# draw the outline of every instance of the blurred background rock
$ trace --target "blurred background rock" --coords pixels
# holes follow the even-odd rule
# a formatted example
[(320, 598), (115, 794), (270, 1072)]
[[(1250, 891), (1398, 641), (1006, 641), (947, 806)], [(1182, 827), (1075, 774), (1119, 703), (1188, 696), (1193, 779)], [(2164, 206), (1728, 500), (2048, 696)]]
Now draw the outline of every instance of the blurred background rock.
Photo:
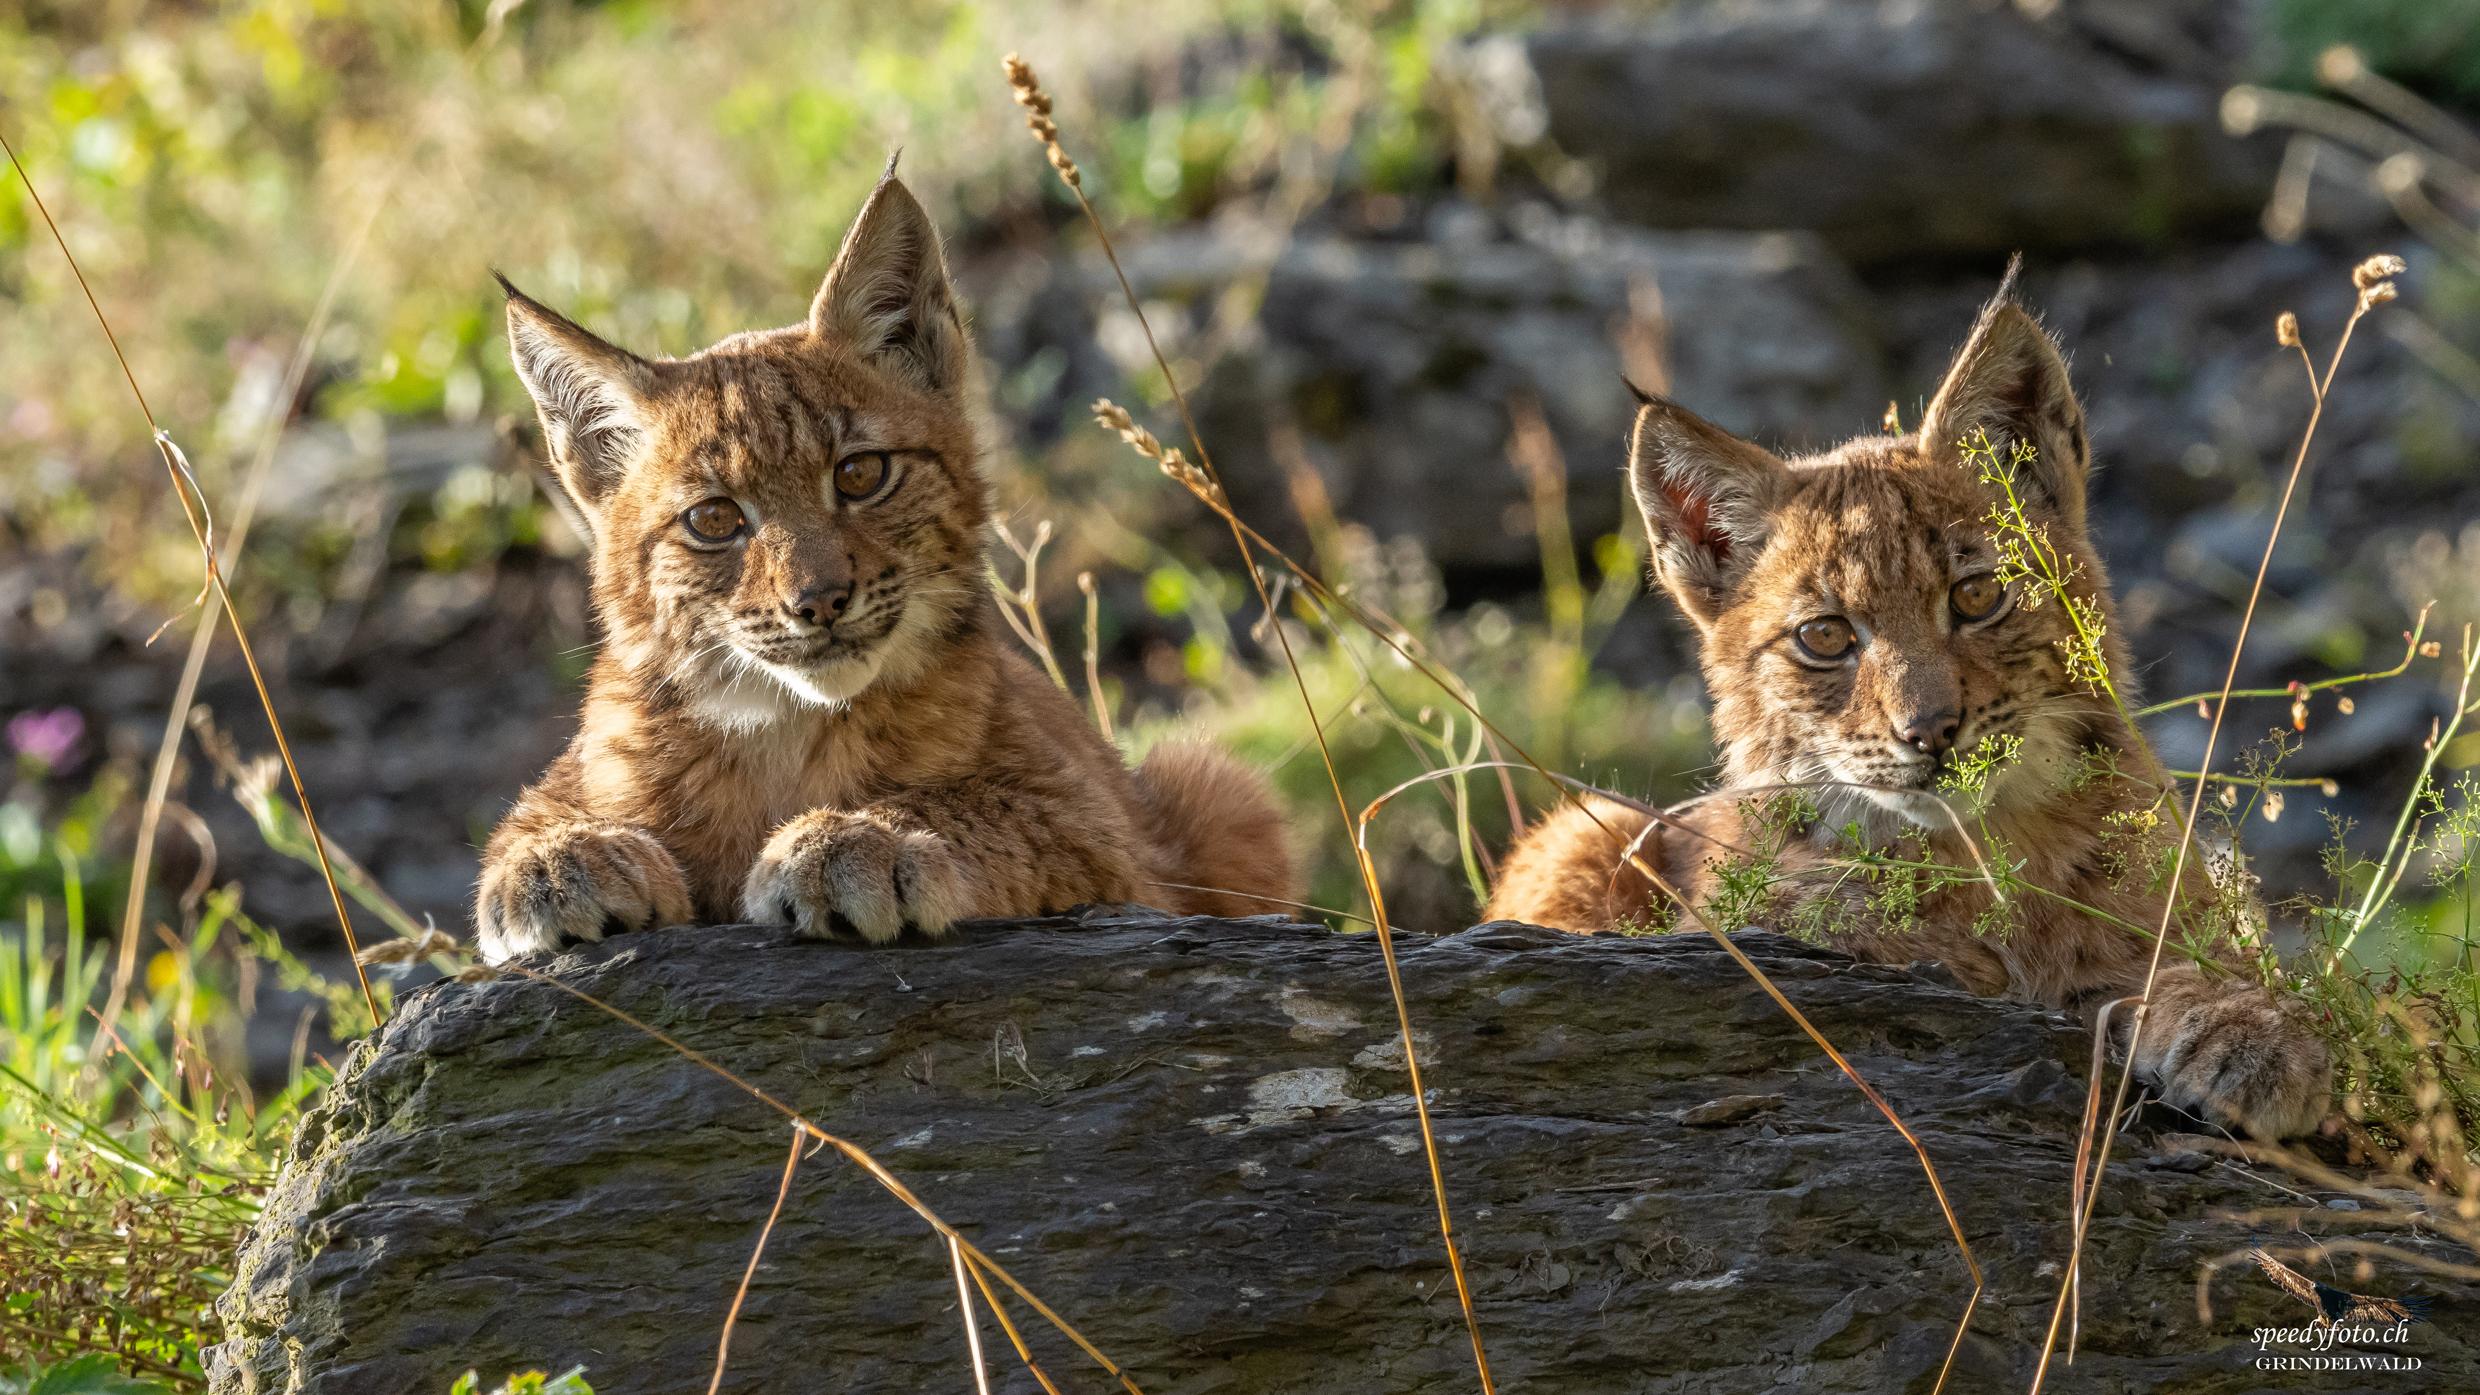
[[(1180, 726), (1224, 736), (1279, 770), (1322, 905), (1361, 910), (1326, 782), (1221, 525), (1088, 419), (1094, 397), (1128, 402), (1176, 444), (1176, 414), (1109, 268), (1017, 120), (998, 57), (1020, 49), (1060, 97), (1060, 120), (1245, 518), (1421, 635), (1514, 733), (1559, 768), (1654, 798), (1689, 792), (1709, 765), (1688, 636), (1666, 602), (1644, 597), (1621, 480), (1629, 376), (1784, 452), (1913, 421), (2012, 251), (2028, 255), (2024, 293), (2071, 352), (2100, 464), (2093, 515), (2151, 696), (2216, 687), (2311, 393), (2273, 318), (2295, 309), (2321, 359), (2350, 309), (2349, 266), (2391, 250), (2414, 268), (2343, 364), (2240, 679), (2256, 687), (2392, 664), (2417, 606), (2439, 600), (2432, 636), (2480, 618), (2480, 291), (2467, 118), (2480, 100), (2480, 5), (2463, 0), (1777, 0), (1531, 6), (1484, 0), (754, 4), (243, 0), (214, 4), (0, 2), (0, 109), (167, 425), (229, 518), (263, 424), (286, 422), (236, 584), (327, 829), (407, 908), (461, 934), (481, 840), (566, 739), (593, 638), (577, 544), (535, 489), (536, 426), (507, 361), (491, 269), (637, 352), (685, 354), (733, 330), (796, 320), (889, 149), (943, 226), (985, 356), (990, 479), (1017, 536), (1051, 521), (1040, 600), (1072, 670), (1083, 610), (1075, 575), (1096, 574), (1105, 683), (1132, 748)], [(37, 812), (144, 782), (195, 617), (175, 619), (198, 586), (197, 551), (77, 288), (13, 179), (0, 209), (0, 713), (77, 711), (73, 748), (20, 768), (11, 801)], [(2330, 819), (2390, 823), (2444, 695), (2433, 662), (2338, 709), (2321, 696), (2287, 774), (2332, 778), (2246, 833), (2275, 894), (2317, 885)], [(1300, 631), (1354, 802), (1477, 749), (1447, 705), (1379, 650)], [(206, 864), (317, 963), (336, 943), (316, 874), (268, 850), (196, 748), (174, 789), (214, 844), (168, 827), (156, 877), (168, 907)], [(1428, 932), (1467, 924), (1487, 873), (1444, 786), (1398, 799), (1376, 832), (1399, 921)], [(227, 638), (200, 696), (247, 754), (272, 746)], [(382, 200), (298, 395), (279, 401), (285, 361), (376, 200)], [(1462, 801), (1485, 854), (1544, 789), (1481, 777)], [(126, 856), (137, 797), (101, 800), (96, 854)], [(2204, 729), (2189, 710), (2156, 719), (2163, 753), (2192, 765)], [(2289, 724), (2278, 698), (2241, 709), (2241, 739)]]

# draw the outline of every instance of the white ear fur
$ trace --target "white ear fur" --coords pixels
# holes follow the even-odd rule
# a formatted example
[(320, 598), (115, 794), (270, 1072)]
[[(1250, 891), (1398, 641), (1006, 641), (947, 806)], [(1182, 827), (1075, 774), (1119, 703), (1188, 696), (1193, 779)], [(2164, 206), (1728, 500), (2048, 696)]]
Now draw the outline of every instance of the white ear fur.
[(1638, 391), (1641, 407), (1630, 442), (1630, 487), (1647, 527), (1655, 575), (1700, 628), (1712, 625), (1772, 532), (1771, 516), (1788, 490), (1789, 468), (1771, 454), (1724, 431), (1671, 402)]
[(501, 277), (508, 296), (508, 332), (513, 363), (537, 408), (556, 478), (589, 524), (598, 525), (605, 502), (635, 463), (648, 427), (646, 397), (653, 385), (653, 368), (645, 361), (612, 346), (526, 296)]
[(892, 173), (892, 160), (889, 174), (881, 180), (857, 218), (813, 302), (809, 321), (814, 334), (839, 343), (858, 358), (922, 390), (945, 394), (958, 390), (965, 377), (966, 338), (936, 230), (914, 197)]

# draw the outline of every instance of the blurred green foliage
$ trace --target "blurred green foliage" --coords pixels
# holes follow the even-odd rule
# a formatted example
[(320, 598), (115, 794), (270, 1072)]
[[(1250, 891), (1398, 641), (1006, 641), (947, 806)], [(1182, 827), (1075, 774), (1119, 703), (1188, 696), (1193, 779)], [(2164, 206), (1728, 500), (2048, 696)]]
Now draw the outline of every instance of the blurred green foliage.
[[(584, 1367), (573, 1367), (555, 1378), (539, 1370), (513, 1374), (486, 1395), (594, 1395), (592, 1388), (583, 1377)], [(468, 1371), (451, 1386), (449, 1395), (482, 1395), (478, 1372)]]
[[(1192, 219), (1263, 191), (1341, 113), (1335, 176), (1344, 186), (1418, 191), (1449, 178), (1456, 141), (1440, 57), (1477, 29), (1521, 14), (1502, 0), (1176, 0), (1166, 3), (614, 3), (532, 0), (489, 30), (483, 0), (231, 0), (206, 6), (125, 0), (91, 7), (0, 5), (0, 84), (45, 97), (0, 116), (80, 258), (164, 424), (187, 446), (219, 500), (269, 410), (276, 377), (329, 274), (378, 209), (311, 370), (311, 412), (343, 423), (405, 417), (531, 419), (502, 343), (494, 267), (603, 335), (643, 352), (682, 354), (745, 327), (797, 319), (851, 216), (892, 150), (959, 246), (1053, 237), (1070, 205), (1027, 141), (998, 69), (1000, 55), (1021, 48), (1060, 96), (1071, 140), (1114, 219)], [(12, 177), (0, 190), (0, 299), (0, 509), (40, 545), (104, 544), (116, 587), (162, 603), (189, 585), (195, 566), (163, 479), (82, 300)]]
[(2354, 45), (2376, 71), (2438, 101), (2469, 107), (2480, 105), (2480, 0), (2274, 0), (2266, 17), (2270, 48), (2264, 59), (2278, 82), (2307, 90), (2315, 90), (2314, 65), (2319, 54), (2336, 43)]

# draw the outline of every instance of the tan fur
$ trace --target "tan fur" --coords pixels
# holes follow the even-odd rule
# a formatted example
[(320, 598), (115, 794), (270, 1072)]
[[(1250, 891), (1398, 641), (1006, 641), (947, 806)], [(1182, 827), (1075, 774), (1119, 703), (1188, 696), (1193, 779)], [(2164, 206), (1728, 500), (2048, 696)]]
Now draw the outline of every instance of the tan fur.
[[(610, 346), (509, 288), (511, 351), (539, 409), (557, 475), (593, 536), (593, 598), (605, 632), (574, 744), (503, 820), (489, 845), (476, 901), (482, 951), (494, 961), (645, 925), (749, 919), (886, 941), (908, 926), (936, 935), (961, 918), (1033, 914), (1086, 902), (1143, 902), (1190, 913), (1264, 914), (1292, 894), (1290, 860), (1266, 781), (1211, 749), (1165, 746), (1134, 776), (1067, 697), (1009, 645), (981, 575), (990, 514), (962, 394), (968, 348), (931, 223), (891, 174), (865, 206), (803, 326), (734, 336), (684, 361), (644, 361)], [(686, 511), (708, 499), (732, 500), (746, 526), (722, 545), (692, 534)], [(889, 481), (858, 499), (836, 493), (837, 465), (883, 453)]]
[[(2024, 758), (1992, 780), (1968, 826), (2033, 885), (2146, 928), (2161, 923), (2167, 880), (2143, 869), (2172, 823), (2142, 824), (2163, 793), (2159, 766), (2104, 699), (2068, 673), (2057, 642), (2072, 632), (2063, 607), (2016, 584), (1988, 619), (1965, 622), (1949, 600), (1950, 586), (1996, 567), (1986, 516), (1997, 494), (1962, 465), (1960, 445), (1977, 432), (2038, 447), (2020, 486), (2053, 543), (2081, 564), (2072, 591), (2112, 616), (2107, 577), (2083, 523), (2088, 458), (2083, 421), (2054, 344), (2003, 292), (1984, 314), (1917, 433), (1857, 439), (1823, 455), (1784, 462), (1662, 400), (1646, 400), (1632, 442), (1631, 482), (1653, 543), (1655, 575), (1698, 627), (1723, 769), (1719, 791), (1674, 809), (1670, 827), (1606, 799), (1551, 812), (1510, 852), (1487, 914), (1584, 932), (1668, 923), (1668, 906), (1623, 857), (1628, 844), (1691, 897), (1712, 905), (1723, 864), (1769, 854), (1791, 878), (1762, 910), (1769, 924), (1816, 922), (1839, 947), (1872, 961), (1943, 960), (1974, 989), (2086, 1013), (2141, 988), (2151, 943), (2051, 896), (2017, 895), (2005, 930), (1990, 932), (1991, 892), (1979, 881), (1934, 889), (1901, 927), (1865, 903), (1866, 881), (1823, 866), (1854, 851), (1841, 831), (1856, 823), (1869, 847), (1923, 849), (1938, 863), (1970, 866), (1968, 849), (1928, 795), (1954, 755), (1997, 733), (2021, 739)], [(2323, 1117), (2331, 1084), (2327, 1055), (2292, 1001), (2231, 975), (2208, 971), (2168, 953), (2135, 1066), (2171, 1103), (2275, 1137), (2303, 1132)], [(2227, 954), (2234, 892), (2214, 883), (2200, 851), (2188, 861), (2174, 933)], [(1804, 657), (1795, 637), (1806, 621), (1844, 616), (1861, 636), (1843, 663)], [(1773, 784), (1805, 784), (1820, 816), (1787, 826), (1746, 791)], [(2115, 684), (2132, 696), (2132, 669), (2113, 625), (2105, 649)], [(2123, 1042), (2132, 1012), (2117, 1010), (2112, 1029)]]

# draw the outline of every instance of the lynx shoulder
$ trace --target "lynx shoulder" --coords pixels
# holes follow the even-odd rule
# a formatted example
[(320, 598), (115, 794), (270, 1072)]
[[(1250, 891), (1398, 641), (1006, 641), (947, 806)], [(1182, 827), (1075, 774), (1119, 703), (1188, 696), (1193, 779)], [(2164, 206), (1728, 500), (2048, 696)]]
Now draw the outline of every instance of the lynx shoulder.
[(1264, 779), (1211, 747), (1167, 745), (1132, 773), (1066, 696), (1009, 645), (982, 575), (991, 512), (965, 398), (969, 345), (933, 225), (891, 170), (864, 206), (802, 325), (734, 336), (684, 360), (643, 359), (606, 343), (509, 286), (508, 331), (516, 367), (537, 406), (555, 476), (591, 538), (592, 598), (603, 635), (574, 743), (501, 822), (486, 850), (476, 909), (481, 949), (493, 961), (648, 925), (737, 920), (788, 922), (813, 935), (939, 933), (961, 918), (1030, 914), (1085, 902), (1144, 902), (1190, 913), (1253, 914), (1280, 909), (1292, 879), (1280, 816)]
[[(1488, 914), (1580, 931), (1669, 924), (1673, 908), (1632, 862), (1640, 860), (1715, 916), (1812, 932), (1865, 959), (1943, 959), (1974, 988), (2088, 1014), (2142, 989), (2157, 925), (2172, 933), (2135, 1063), (2171, 1103), (2275, 1136), (2304, 1131), (2322, 1118), (2331, 1080), (2327, 1055), (2292, 1001), (2212, 965), (2256, 927), (2239, 875), (2177, 858), (2168, 777), (2094, 677), (2132, 694), (2132, 669), (2116, 628), (2107, 574), (2085, 523), (2090, 455), (2084, 419), (2056, 344), (2010, 296), (2011, 280), (1980, 317), (1915, 433), (1863, 437), (1811, 458), (1781, 459), (1661, 399), (1645, 399), (1631, 438), (1630, 487), (1648, 528), (1655, 577), (1697, 629), (1722, 769), (1718, 790), (1655, 819), (1613, 801), (1589, 799), (1550, 813), (1511, 850)], [(1974, 868), (1977, 854), (2005, 860), (2038, 893), (1998, 900), (1985, 879), (1908, 868)], [(2065, 593), (2024, 575), (2008, 540), (2050, 547)]]

